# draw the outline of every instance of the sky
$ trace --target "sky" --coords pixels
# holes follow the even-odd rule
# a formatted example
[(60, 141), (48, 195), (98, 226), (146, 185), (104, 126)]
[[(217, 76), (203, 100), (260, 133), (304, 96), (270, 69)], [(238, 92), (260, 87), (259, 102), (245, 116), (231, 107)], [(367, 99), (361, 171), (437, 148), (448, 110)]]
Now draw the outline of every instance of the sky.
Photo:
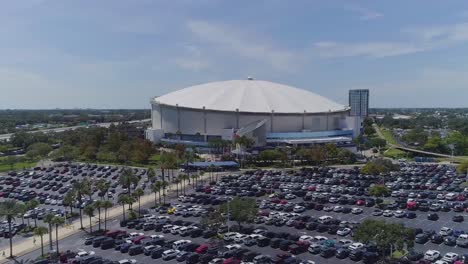
[(331, 0), (324, 1), (304, 0), (232, 0), (173, 0), (169, 1), (147, 0), (22, 0), (18, 1), (2, 1), (0, 9), (0, 109), (105, 108), (150, 108), (150, 98), (193, 85), (216, 81), (252, 78), (281, 83), (308, 90), (347, 105), (348, 89), (370, 89), (370, 107), (468, 107), (468, 1), (462, 0), (373, 1)]

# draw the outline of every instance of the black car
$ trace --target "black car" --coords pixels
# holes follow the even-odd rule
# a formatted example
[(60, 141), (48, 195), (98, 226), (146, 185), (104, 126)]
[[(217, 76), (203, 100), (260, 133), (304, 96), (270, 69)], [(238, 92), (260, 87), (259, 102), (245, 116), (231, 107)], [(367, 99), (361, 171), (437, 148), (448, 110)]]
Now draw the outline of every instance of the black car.
[(431, 238), (431, 242), (437, 244), (442, 244), (440, 243), (444, 242), (444, 240), (443, 236), (436, 234), (437, 235), (433, 235)]
[(378, 253), (374, 252), (365, 252), (363, 255), (363, 263), (368, 264), (376, 263), (379, 257)]
[(456, 244), (456, 240), (457, 238), (453, 236), (447, 236), (446, 238), (445, 236), (444, 243), (445, 245), (450, 246), (455, 246)]
[(143, 246), (139, 245), (134, 245), (129, 248), (128, 253), (131, 256), (141, 254), (145, 251), (144, 250)]
[(336, 252), (335, 256), (340, 259), (343, 259), (348, 257), (350, 252), (348, 249), (344, 248), (338, 248)]
[(335, 255), (335, 250), (336, 252), (335, 248), (326, 247), (321, 250), (320, 256), (324, 257), (325, 258), (329, 258)]
[(410, 252), (409, 252), (407, 256), (408, 260), (413, 261), (418, 261), (424, 257), (423, 253), (416, 251), (412, 251)]
[(200, 255), (196, 253), (188, 253), (190, 254), (185, 257), (186, 264), (194, 264), (199, 263), (200, 257)]
[(412, 219), (413, 219), (417, 217), (416, 213), (412, 212), (407, 212), (405, 216), (407, 217), (405, 218)]
[(157, 248), (152, 251), (151, 254), (151, 258), (153, 259), (157, 259), (162, 257), (162, 253), (166, 250), (165, 249), (161, 247), (162, 248)]
[(464, 221), (464, 217), (461, 215), (455, 215), (454, 217), (453, 215), (452, 221), (457, 222), (462, 222)]
[(354, 250), (350, 252), (349, 257), (351, 260), (356, 261), (360, 261), (362, 259), (363, 255), (363, 251), (359, 250)]
[(437, 213), (430, 213), (429, 215), (428, 213), (427, 219), (432, 221), (436, 221), (440, 218), (439, 217)]

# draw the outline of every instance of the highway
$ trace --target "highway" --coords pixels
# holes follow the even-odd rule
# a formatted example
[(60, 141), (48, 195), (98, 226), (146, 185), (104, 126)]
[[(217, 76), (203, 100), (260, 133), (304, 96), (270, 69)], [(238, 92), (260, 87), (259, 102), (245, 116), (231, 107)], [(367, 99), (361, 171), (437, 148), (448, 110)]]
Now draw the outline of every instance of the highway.
[[(72, 130), (80, 128), (84, 128), (88, 126), (89, 125), (82, 125), (78, 126), (74, 126), (57, 128), (31, 131), (26, 131), (29, 133), (44, 132), (42, 133), (57, 132), (62, 132), (70, 130)], [(90, 126), (104, 127), (108, 127), (112, 124), (116, 125), (122, 122), (109, 122), (107, 123), (101, 123), (93, 124)], [(1, 134), (0, 137), (0, 141), (7, 140), (7, 141), (11, 138), (13, 134), (11, 133), (9, 134)], [(128, 121), (128, 123), (141, 123), (150, 122), (151, 119), (144, 119), (142, 120), (136, 120)]]

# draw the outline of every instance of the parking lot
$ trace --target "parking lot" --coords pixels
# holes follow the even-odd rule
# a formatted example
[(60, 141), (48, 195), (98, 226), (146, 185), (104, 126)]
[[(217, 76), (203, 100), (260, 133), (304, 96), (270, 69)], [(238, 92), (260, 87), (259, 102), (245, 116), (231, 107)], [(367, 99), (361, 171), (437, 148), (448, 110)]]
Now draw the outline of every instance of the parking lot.
[[(39, 202), (38, 206), (27, 211), (24, 215), (24, 223), (22, 218), (17, 218), (13, 226), (13, 242), (17, 243), (32, 234), (22, 234), (21, 230), (25, 228), (27, 224), (33, 226), (38, 225), (48, 226), (42, 221), (45, 215), (50, 214), (67, 217), (67, 221), (73, 221), (78, 216), (70, 217), (70, 207), (63, 204), (63, 199), (66, 193), (72, 189), (73, 184), (86, 178), (92, 182), (91, 197), (87, 196), (83, 197), (82, 202), (76, 201), (73, 207), (76, 214), (79, 207), (83, 208), (94, 201), (102, 199), (110, 200), (117, 206), (117, 198), (120, 193), (125, 193), (126, 191), (118, 182), (119, 177), (125, 167), (119, 166), (111, 166), (91, 164), (78, 164), (56, 163), (48, 166), (40, 167), (25, 171), (0, 174), (0, 200), (9, 199), (15, 199), (25, 203), (31, 200), (35, 200)], [(135, 174), (140, 177), (141, 181), (133, 188), (142, 188), (146, 194), (150, 194), (149, 182), (146, 176), (146, 169), (142, 168), (132, 168)], [(0, 226), (0, 246), (4, 248), (8, 246), (8, 228), (5, 221)], [(98, 188), (98, 182), (107, 182), (109, 187), (107, 191), (101, 192)], [(156, 180), (161, 180), (161, 171), (156, 171)], [(165, 180), (172, 181), (170, 174)]]
[[(86, 235), (61, 240), (62, 249), (92, 253), (91, 259), (101, 257), (110, 261), (133, 259), (140, 263), (150, 263), (163, 258), (156, 254), (154, 258), (139, 251), (146, 246), (155, 245), (154, 251), (161, 247), (160, 251), (173, 249), (177, 240), (190, 240), (189, 246), (177, 248), (188, 253), (180, 253), (179, 259), (166, 259), (167, 264), (182, 261), (189, 263), (236, 263), (243, 262), (266, 263), (305, 263), (310, 260), (319, 263), (353, 263), (357, 261), (372, 263), (373, 245), (353, 244), (353, 229), (366, 219), (380, 219), (403, 224), (414, 229), (418, 236), (414, 249), (418, 254), (414, 254), (414, 261), (419, 261), (428, 250), (439, 251), (439, 259), (449, 252), (456, 253), (461, 257), (468, 249), (457, 244), (460, 236), (467, 232), (465, 195), (468, 191), (461, 186), (466, 176), (457, 176), (452, 166), (402, 164), (401, 172), (385, 175), (385, 184), (392, 192), (389, 197), (384, 197), (382, 205), (377, 209), (378, 199), (368, 196), (368, 188), (373, 184), (382, 183), (382, 176), (360, 175), (358, 169), (311, 168), (298, 171), (250, 171), (223, 177), (218, 182), (192, 189), (185, 196), (170, 201), (171, 205), (152, 211), (145, 217), (129, 223), (122, 224), (117, 220), (111, 222), (108, 229), (125, 233), (113, 240), (113, 247), (105, 250), (97, 246), (85, 245)], [(252, 224), (246, 224), (242, 230), (236, 230), (236, 223), (229, 223), (230, 229), (239, 233), (228, 232), (227, 227), (217, 231), (225, 237), (220, 241), (209, 237), (217, 234), (200, 224), (201, 218), (218, 205), (236, 196), (256, 198), (260, 213)], [(119, 247), (122, 243), (134, 248), (138, 254), (131, 256)], [(210, 253), (191, 253), (203, 245), (214, 248)], [(428, 220), (428, 214), (437, 214), (438, 220)], [(464, 216), (461, 222), (454, 222), (453, 216)], [(234, 244), (241, 248), (228, 250), (225, 246)], [(176, 231), (162, 232), (167, 224)], [(146, 223), (155, 225), (144, 231), (142, 225)], [(184, 259), (195, 254), (196, 262)], [(184, 232), (178, 230), (183, 226), (192, 229)], [(133, 238), (144, 233), (139, 241)], [(212, 262), (216, 258), (225, 258), (216, 262)], [(449, 228), (447, 232), (442, 233), (444, 227)]]

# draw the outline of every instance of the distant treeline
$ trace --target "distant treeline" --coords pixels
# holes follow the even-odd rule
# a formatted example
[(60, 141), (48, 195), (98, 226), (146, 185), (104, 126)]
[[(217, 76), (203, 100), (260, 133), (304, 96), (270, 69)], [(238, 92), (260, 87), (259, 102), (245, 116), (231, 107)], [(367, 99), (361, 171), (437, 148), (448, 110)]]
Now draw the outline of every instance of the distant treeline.
[[(31, 130), (33, 129), (32, 125), (41, 124), (50, 124), (48, 125), (64, 124), (68, 126), (76, 125), (87, 122), (93, 123), (114, 122), (119, 122), (151, 118), (150, 117), (150, 109), (110, 109), (106, 110), (98, 109), (56, 109), (52, 110), (0, 110), (0, 134), (16, 132), (20, 130)], [(32, 126), (19, 129), (15, 128), (18, 126), (25, 126), (30, 125)]]

